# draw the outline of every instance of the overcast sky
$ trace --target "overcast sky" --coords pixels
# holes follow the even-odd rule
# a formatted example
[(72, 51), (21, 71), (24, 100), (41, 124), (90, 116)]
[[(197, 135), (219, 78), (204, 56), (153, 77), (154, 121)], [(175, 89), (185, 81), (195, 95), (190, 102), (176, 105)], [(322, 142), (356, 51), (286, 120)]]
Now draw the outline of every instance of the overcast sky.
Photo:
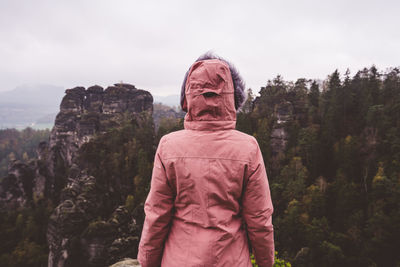
[(23, 84), (45, 83), (69, 88), (81, 85), (85, 87), (96, 84), (105, 87), (119, 81), (130, 83), (159, 95), (178, 94), (185, 72), (196, 58), (210, 49), (234, 63), (246, 81), (246, 85), (256, 92), (279, 73), (287, 80), (294, 80), (301, 77), (323, 79), (337, 68), (342, 73), (349, 67), (353, 75), (359, 69), (375, 64), (380, 70), (400, 66), (400, 1), (349, 1), (304, 1), (300, 0), (252, 1), (221, 1), (215, 0), (189, 1), (79, 0), (25, 0), (0, 0), (0, 91), (9, 90)]

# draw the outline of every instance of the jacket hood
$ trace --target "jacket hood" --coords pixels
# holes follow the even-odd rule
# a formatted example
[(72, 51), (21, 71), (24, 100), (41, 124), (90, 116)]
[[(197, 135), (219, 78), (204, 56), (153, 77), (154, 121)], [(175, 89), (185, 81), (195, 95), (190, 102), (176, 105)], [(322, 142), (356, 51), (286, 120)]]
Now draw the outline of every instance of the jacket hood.
[(194, 130), (212, 130), (234, 129), (236, 125), (236, 114), (234, 94), (234, 87), (230, 70), (228, 64), (218, 59), (196, 61), (191, 67), (188, 74), (185, 86), (185, 94), (183, 102), (183, 108), (187, 110), (184, 121), (184, 128)]

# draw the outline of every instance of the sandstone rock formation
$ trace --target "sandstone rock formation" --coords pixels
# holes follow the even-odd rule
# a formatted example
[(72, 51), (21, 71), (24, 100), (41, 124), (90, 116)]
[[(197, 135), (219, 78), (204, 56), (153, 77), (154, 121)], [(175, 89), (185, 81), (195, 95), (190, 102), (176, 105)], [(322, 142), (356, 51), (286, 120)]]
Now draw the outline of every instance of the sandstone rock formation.
[(125, 259), (110, 266), (111, 267), (141, 267), (141, 266), (137, 260), (135, 259), (125, 258), (127, 259)]
[(51, 132), (49, 142), (40, 144), (37, 151), (37, 159), (28, 164), (16, 161), (9, 167), (9, 174), (0, 184), (0, 207), (11, 208), (23, 206), (34, 198), (52, 198), (57, 204), (61, 190), (67, 185), (66, 171), (73, 165), (73, 159), (77, 150), (94, 136), (102, 134), (108, 129), (118, 126), (122, 118), (127, 115), (136, 114), (144, 111), (153, 112), (153, 97), (148, 91), (137, 89), (131, 84), (118, 83), (105, 89), (96, 85), (88, 88), (78, 87), (66, 90), (60, 106), (60, 111), (56, 117), (55, 124)]
[(58, 146), (62, 147), (61, 156), (68, 166), (72, 166), (72, 159), (75, 153), (83, 143), (87, 142), (96, 134), (102, 134), (108, 129), (118, 126), (120, 120), (124, 113), (132, 114), (144, 111), (153, 112), (152, 97), (150, 93), (144, 90), (136, 89), (134, 85), (119, 83), (104, 90), (99, 86), (94, 86), (90, 87), (86, 90), (82, 87), (76, 87), (72, 89), (67, 89), (66, 94), (61, 103), (60, 108), (60, 113), (56, 116), (55, 125), (52, 130), (49, 144), (50, 148)]
[[(110, 130), (120, 127), (123, 122), (132, 121), (141, 122), (143, 113), (149, 114), (150, 119), (153, 111), (153, 96), (147, 91), (139, 89), (129, 84), (119, 83), (104, 89), (99, 86), (93, 86), (88, 88), (78, 87), (66, 90), (48, 142), (40, 143), (37, 150), (37, 158), (26, 164), (16, 160), (10, 165), (8, 174), (0, 183), (0, 208), (11, 209), (32, 205), (40, 198), (48, 199), (57, 206), (50, 217), (48, 226), (47, 239), (49, 246), (48, 266), (100, 266), (117, 261), (122, 258), (136, 256), (141, 228), (137, 223), (136, 218), (142, 219), (142, 206), (129, 213), (124, 206), (113, 206), (115, 211), (105, 215), (104, 204), (108, 197), (115, 197), (119, 192), (108, 192), (103, 188), (99, 190), (99, 183), (96, 177), (87, 173), (87, 168), (78, 161), (79, 149), (96, 137), (104, 135)], [(127, 181), (119, 180), (119, 184)], [(118, 198), (113, 202), (118, 203)], [(154, 125), (151, 132), (154, 133)], [(127, 187), (131, 185), (119, 185)]]
[[(123, 208), (119, 207), (111, 215), (108, 221), (96, 220), (102, 209), (104, 191), (97, 189), (98, 184), (95, 177), (89, 176), (83, 171), (84, 167), (74, 161), (77, 152), (82, 145), (88, 142), (96, 135), (102, 135), (109, 129), (118, 127), (125, 116), (134, 116), (144, 111), (153, 112), (152, 95), (146, 91), (137, 89), (133, 85), (125, 84), (116, 84), (104, 90), (98, 86), (91, 87), (86, 90), (80, 86), (66, 91), (66, 95), (62, 101), (50, 139), (50, 147), (54, 149), (53, 158), (61, 157), (65, 169), (69, 169), (65, 183), (61, 185), (62, 191), (60, 204), (53, 213), (50, 219), (47, 236), (50, 250), (49, 259), (49, 266), (71, 266), (78, 263), (87, 266), (102, 266), (106, 262), (119, 259), (123, 253), (131, 252), (135, 256), (140, 233), (140, 229), (136, 226), (135, 220), (131, 215), (124, 213)], [(78, 247), (82, 248), (80, 252), (72, 251)], [(53, 191), (57, 192), (59, 188), (55, 187)], [(52, 164), (57, 164), (55, 159)], [(53, 165), (55, 171), (57, 166)]]
[(261, 96), (256, 97), (253, 103), (254, 105), (254, 112), (257, 116), (266, 118), (268, 122), (268, 128), (269, 130), (265, 138), (269, 140), (273, 165), (278, 168), (279, 166), (280, 157), (286, 150), (289, 139), (289, 129), (292, 127), (304, 127), (307, 123), (307, 103), (306, 94), (301, 90), (288, 90), (279, 86), (266, 86), (269, 88), (263, 88), (261, 91)]
[(274, 117), (276, 117), (276, 121), (271, 132), (270, 140), (272, 153), (272, 156), (276, 156), (280, 153), (283, 153), (286, 147), (288, 136), (287, 132), (285, 128), (287, 123), (293, 120), (293, 107), (291, 103), (287, 101), (283, 101), (275, 105), (274, 110)]

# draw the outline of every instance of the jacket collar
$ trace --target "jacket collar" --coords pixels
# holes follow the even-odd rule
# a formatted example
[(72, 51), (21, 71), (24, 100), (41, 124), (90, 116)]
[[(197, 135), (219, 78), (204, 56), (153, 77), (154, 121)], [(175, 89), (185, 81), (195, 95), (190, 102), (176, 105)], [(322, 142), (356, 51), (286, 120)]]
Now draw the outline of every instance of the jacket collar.
[(234, 129), (236, 125), (236, 111), (234, 101), (234, 88), (229, 66), (223, 61), (215, 59), (205, 60), (195, 62), (190, 68), (185, 87), (185, 92), (184, 105), (188, 110), (184, 120), (184, 128), (192, 130), (207, 130), (212, 131), (219, 130)]
[(200, 130), (207, 131), (205, 130), (212, 131), (233, 129), (235, 129), (236, 125), (236, 120), (234, 121), (187, 121), (185, 116), (184, 124), (184, 128), (188, 130)]

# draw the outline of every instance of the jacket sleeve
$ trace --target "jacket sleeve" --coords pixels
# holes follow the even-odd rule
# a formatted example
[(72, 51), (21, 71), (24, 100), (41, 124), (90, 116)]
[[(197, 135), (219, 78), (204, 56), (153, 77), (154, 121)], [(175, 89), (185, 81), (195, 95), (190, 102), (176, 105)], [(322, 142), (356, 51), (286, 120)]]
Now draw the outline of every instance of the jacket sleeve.
[(274, 263), (274, 240), (272, 220), (273, 207), (271, 199), (269, 185), (266, 171), (262, 155), (256, 139), (257, 147), (255, 154), (249, 166), (245, 179), (245, 189), (242, 201), (243, 209), (243, 216), (247, 226), (248, 235), (253, 249), (256, 261), (259, 267), (271, 267)]
[(142, 267), (157, 267), (161, 266), (164, 244), (168, 234), (171, 220), (174, 200), (173, 192), (167, 178), (165, 168), (162, 161), (161, 154), (163, 138), (162, 138), (156, 152), (152, 174), (150, 191), (144, 204), (145, 218), (138, 253), (138, 260)]

